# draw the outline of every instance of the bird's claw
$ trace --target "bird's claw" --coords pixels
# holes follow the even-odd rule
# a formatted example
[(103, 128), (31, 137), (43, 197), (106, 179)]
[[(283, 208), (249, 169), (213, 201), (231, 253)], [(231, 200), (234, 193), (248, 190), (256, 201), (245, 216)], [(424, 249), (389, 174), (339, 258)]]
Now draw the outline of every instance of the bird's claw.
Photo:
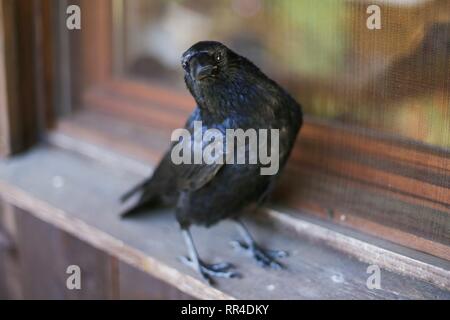
[(207, 283), (213, 284), (212, 278), (216, 277), (225, 278), (239, 278), (240, 274), (234, 271), (229, 270), (236, 268), (230, 263), (225, 262), (214, 264), (207, 264), (201, 261), (197, 264), (193, 262), (190, 258), (183, 256), (179, 257), (179, 259), (182, 263), (198, 272)]
[(275, 259), (287, 257), (288, 255), (287, 251), (277, 250), (271, 250), (260, 248), (257, 244), (249, 245), (244, 243), (240, 241), (235, 240), (230, 242), (233, 248), (238, 250), (243, 251), (254, 258), (259, 265), (265, 268), (269, 267), (276, 270), (284, 269), (284, 266)]

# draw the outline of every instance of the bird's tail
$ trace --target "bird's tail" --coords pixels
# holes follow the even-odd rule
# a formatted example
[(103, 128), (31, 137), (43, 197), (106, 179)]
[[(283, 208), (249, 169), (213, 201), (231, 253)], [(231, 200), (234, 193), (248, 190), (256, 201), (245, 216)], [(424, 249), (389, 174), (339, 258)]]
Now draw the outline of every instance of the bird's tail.
[(131, 189), (121, 196), (120, 200), (123, 206), (121, 210), (120, 217), (127, 217), (136, 213), (142, 212), (144, 208), (148, 208), (157, 204), (160, 200), (160, 196), (152, 186), (149, 179), (145, 181), (140, 183)]
[(141, 191), (149, 184), (149, 181), (146, 180), (138, 184), (132, 188), (120, 197), (120, 202), (123, 203), (125, 202), (132, 197), (132, 196)]

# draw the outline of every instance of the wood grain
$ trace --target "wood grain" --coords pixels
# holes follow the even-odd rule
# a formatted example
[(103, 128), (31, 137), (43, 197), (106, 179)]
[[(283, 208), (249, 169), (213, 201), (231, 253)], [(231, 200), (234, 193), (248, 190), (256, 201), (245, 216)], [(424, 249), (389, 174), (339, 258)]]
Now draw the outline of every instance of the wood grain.
[(16, 217), (14, 213), (15, 209), (12, 205), (2, 200), (0, 202), (0, 229), (6, 242), (0, 248), (0, 282), (2, 282), (2, 291), (0, 291), (0, 295), (6, 299), (23, 299), (23, 294), (20, 270), (20, 262), (17, 244), (17, 224)]
[(13, 1), (1, 1), (0, 6), (0, 156), (6, 156), (19, 149), (21, 144), (20, 140), (17, 114), (14, 110), (17, 110), (17, 75), (16, 52), (16, 37), (14, 13), (15, 8)]
[[(289, 163), (289, 177), (278, 190), (277, 201), (287, 207), (310, 213), (394, 242), (444, 258), (449, 260), (450, 208), (450, 154), (448, 150), (369, 130), (306, 117), (306, 121)], [(115, 151), (155, 164), (166, 147), (171, 130), (182, 126), (187, 116), (194, 107), (194, 100), (185, 92), (179, 92), (155, 83), (134, 81), (112, 71), (111, 4), (104, 0), (93, 3), (82, 0), (82, 4), (89, 14), (85, 20), (82, 45), (83, 51), (82, 72), (85, 78), (82, 82), (86, 84), (81, 94), (81, 106), (85, 108), (69, 120), (60, 122), (59, 130), (68, 136), (108, 147)], [(341, 215), (349, 218), (341, 220)]]
[[(78, 240), (71, 241), (64, 233), (53, 226), (46, 223), (19, 209), (16, 213), (18, 220), (18, 249), (20, 256), (20, 268), (22, 288), (25, 299), (36, 299), (87, 298), (98, 299), (108, 296), (103, 291), (104, 287), (111, 286), (111, 279), (103, 279), (100, 275), (95, 282), (95, 274), (102, 274), (104, 263), (101, 258), (106, 255), (93, 256), (100, 259), (99, 263), (86, 263), (92, 256), (92, 250), (85, 244)], [(66, 270), (69, 265), (79, 265), (81, 269), (81, 290), (67, 290), (66, 285), (67, 276)], [(75, 243), (81, 244), (79, 248)]]
[(79, 52), (82, 56), (82, 73), (80, 83), (83, 89), (100, 84), (110, 78), (112, 74), (112, 57), (111, 10), (111, 1), (107, 0), (87, 1), (89, 0), (80, 0), (80, 6), (83, 13), (81, 40), (81, 48), (90, 48)]
[(0, 4), (0, 36), (1, 40), (0, 55), (0, 154), (7, 155), (23, 151), (38, 141), (40, 136), (51, 124), (53, 120), (52, 87), (52, 45), (52, 40), (50, 10), (51, 0), (2, 0)]
[(164, 282), (153, 277), (147, 273), (127, 264), (123, 262), (119, 262), (119, 275), (120, 299), (127, 300), (168, 300), (166, 299), (175, 300), (191, 300), (193, 297), (171, 286), (169, 286)]

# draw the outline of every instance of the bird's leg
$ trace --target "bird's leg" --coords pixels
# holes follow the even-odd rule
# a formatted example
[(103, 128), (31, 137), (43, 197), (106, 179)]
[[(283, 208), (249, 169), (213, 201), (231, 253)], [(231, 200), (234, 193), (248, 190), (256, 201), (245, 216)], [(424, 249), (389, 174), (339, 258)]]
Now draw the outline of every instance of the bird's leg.
[(281, 269), (284, 267), (275, 259), (285, 257), (288, 255), (286, 251), (276, 250), (270, 250), (261, 248), (255, 241), (246, 227), (240, 220), (235, 220), (239, 231), (245, 242), (237, 241), (231, 241), (232, 246), (236, 249), (242, 250), (254, 258), (257, 262), (257, 263), (263, 267), (270, 267), (274, 269)]
[(237, 273), (229, 270), (235, 267), (232, 264), (228, 263), (206, 264), (200, 259), (194, 243), (190, 232), (188, 228), (182, 228), (182, 232), (186, 246), (187, 246), (189, 257), (184, 256), (180, 257), (180, 261), (184, 264), (188, 266), (198, 272), (208, 283), (212, 284), (212, 277), (217, 277), (230, 278), (237, 277), (240, 275)]

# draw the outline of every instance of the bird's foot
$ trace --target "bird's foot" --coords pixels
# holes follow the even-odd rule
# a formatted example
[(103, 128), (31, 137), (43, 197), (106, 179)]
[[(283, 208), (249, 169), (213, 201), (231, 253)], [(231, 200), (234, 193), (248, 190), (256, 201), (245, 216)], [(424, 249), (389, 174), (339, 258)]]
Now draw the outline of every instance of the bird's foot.
[(236, 278), (240, 277), (240, 274), (234, 271), (229, 271), (235, 267), (230, 263), (222, 262), (224, 263), (211, 264), (207, 264), (201, 261), (200, 260), (198, 264), (194, 262), (189, 258), (184, 256), (179, 257), (179, 259), (182, 263), (198, 272), (202, 277), (206, 281), (210, 284), (214, 284), (212, 278), (216, 277), (225, 278)]
[(238, 240), (230, 242), (234, 249), (241, 251), (243, 251), (254, 258), (259, 265), (266, 268), (269, 267), (276, 270), (284, 269), (284, 266), (275, 259), (287, 257), (288, 255), (287, 251), (278, 250), (274, 250), (264, 249), (260, 247), (257, 244), (249, 245)]

